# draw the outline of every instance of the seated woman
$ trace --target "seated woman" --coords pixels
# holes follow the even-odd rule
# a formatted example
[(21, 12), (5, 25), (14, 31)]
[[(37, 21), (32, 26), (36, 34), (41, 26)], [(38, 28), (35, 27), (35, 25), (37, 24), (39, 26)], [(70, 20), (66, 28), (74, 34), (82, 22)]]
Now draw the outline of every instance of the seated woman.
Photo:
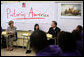
[(76, 44), (75, 39), (72, 34), (72, 33), (67, 32), (63, 32), (63, 31), (59, 33), (58, 38), (58, 44), (60, 48), (61, 48), (63, 52), (62, 56), (81, 56), (80, 52), (76, 49)]
[(32, 49), (36, 54), (36, 56), (59, 56), (63, 53), (61, 53), (61, 49), (56, 45), (50, 45), (49, 47), (46, 35), (46, 33), (42, 31), (38, 30), (37, 30), (35, 31), (34, 31), (30, 37), (30, 45)]
[(6, 38), (7, 46), (7, 50), (8, 50), (12, 51), (13, 49), (13, 40), (15, 36), (16, 28), (14, 25), (14, 22), (13, 21), (9, 21), (8, 25), (9, 23), (9, 27), (7, 28), (7, 32), (8, 38)]
[(36, 30), (39, 30), (39, 25), (37, 24), (35, 24), (34, 28), (34, 32)]

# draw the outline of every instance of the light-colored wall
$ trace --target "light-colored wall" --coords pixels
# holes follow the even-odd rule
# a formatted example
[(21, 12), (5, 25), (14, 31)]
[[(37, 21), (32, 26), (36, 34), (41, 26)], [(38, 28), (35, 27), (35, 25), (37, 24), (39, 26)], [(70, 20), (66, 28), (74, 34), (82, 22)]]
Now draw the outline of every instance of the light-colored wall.
[[(83, 3), (82, 1), (52, 1), (53, 2), (57, 4), (55, 5), (55, 11), (54, 11), (54, 14), (55, 16), (54, 16), (54, 20), (58, 22), (58, 27), (60, 27), (61, 28), (61, 30), (64, 30), (64, 31), (70, 31), (71, 32), (72, 30), (75, 29), (75, 28), (77, 25), (82, 25), (83, 26), (83, 17), (82, 18), (66, 18), (66, 19), (63, 19), (59, 17), (59, 14), (58, 13), (59, 13), (59, 9), (58, 8), (60, 7), (58, 5), (57, 3), (70, 3), (71, 2), (71, 3)], [(29, 23), (29, 24), (27, 24), (27, 26), (25, 25), (26, 23), (20, 23), (18, 24), (18, 23), (15, 23), (16, 25), (20, 26), (16, 28), (20, 28), (21, 29), (21, 27), (23, 27), (22, 30), (33, 30), (34, 27), (34, 23), (31, 24)], [(51, 26), (51, 23), (48, 23), (46, 24), (45, 23), (43, 24), (43, 23), (39, 23), (41, 29), (47, 32), (50, 26)], [(47, 2), (51, 2), (51, 1), (1, 1), (1, 3), (17, 3), (17, 2), (39, 2), (40, 4), (41, 2), (46, 2), (47, 3)], [(83, 7), (82, 7), (82, 10), (83, 10)], [(19, 25), (20, 24), (20, 25)]]
[[(57, 10), (58, 15), (56, 15), (59, 16), (57, 22), (58, 22), (58, 25), (62, 30), (72, 32), (72, 30), (76, 28), (78, 25), (82, 25), (83, 26), (83, 3), (79, 3), (82, 5), (81, 9), (82, 11), (82, 17), (78, 18), (70, 17), (66, 18), (65, 16), (65, 18), (61, 18), (59, 15), (60, 15), (59, 12), (59, 11), (61, 8), (60, 9), (58, 4), (58, 12)], [(75, 3), (75, 2), (74, 1), (74, 3)]]

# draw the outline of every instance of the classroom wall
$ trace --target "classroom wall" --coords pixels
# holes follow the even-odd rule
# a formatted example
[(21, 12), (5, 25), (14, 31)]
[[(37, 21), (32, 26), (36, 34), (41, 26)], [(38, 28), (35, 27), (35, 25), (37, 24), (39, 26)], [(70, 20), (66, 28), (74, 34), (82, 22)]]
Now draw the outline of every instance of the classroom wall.
[[(63, 31), (68, 31), (71, 32), (72, 30), (75, 29), (77, 25), (82, 25), (83, 26), (83, 17), (82, 18), (62, 18), (59, 16), (59, 10), (60, 8), (59, 8), (59, 3), (66, 3), (67, 2), (68, 3), (69, 1), (68, 2), (66, 1), (65, 2), (60, 1), (58, 2), (58, 1), (52, 1), (53, 3), (55, 3), (55, 8), (54, 8), (54, 19), (53, 20), (57, 21), (58, 25), (59, 28), (61, 28), (61, 30), (63, 30)], [(25, 26), (26, 23), (20, 23), (18, 24), (18, 23), (15, 23), (15, 25), (17, 25), (18, 27), (17, 27), (19, 29), (19, 28), (23, 30), (33, 30), (35, 23), (32, 23), (30, 24), (30, 23), (27, 23), (27, 25)], [(40, 27), (40, 29), (47, 32), (49, 30), (49, 28), (51, 26), (51, 23), (39, 23)], [(72, 2), (70, 1), (72, 3), (82, 3), (82, 1), (74, 1)], [(12, 2), (1, 2), (1, 3), (17, 3), (17, 1), (14, 2), (12, 1)], [(5, 25), (3, 26), (3, 24), (2, 24), (2, 27), (5, 27), (6, 28), (5, 25), (8, 26), (6, 22)], [(41, 1), (40, 2), (38, 1), (37, 2), (41, 3)], [(24, 3), (25, 1), (23, 1)], [(32, 2), (32, 1), (29, 1)], [(83, 9), (83, 7), (82, 8)], [(19, 1), (20, 2), (20, 1)], [(34, 1), (33, 1), (34, 2)], [(36, 2), (36, 1), (35, 1)], [(47, 2), (47, 1), (46, 1)], [(48, 1), (49, 2), (49, 1)], [(51, 2), (51, 1), (50, 1)], [(19, 25), (20, 24), (20, 25)], [(22, 28), (21, 28), (22, 27)]]
[[(79, 2), (80, 4), (82, 4), (81, 10), (82, 9), (82, 17), (79, 18), (72, 18), (72, 17), (68, 17), (68, 18), (61, 18), (59, 15), (61, 14), (59, 14), (59, 10), (60, 10), (59, 5), (60, 3), (58, 4), (58, 11), (57, 11), (59, 17), (58, 18), (57, 22), (58, 22), (58, 25), (61, 29), (65, 31), (69, 31), (69, 32), (72, 32), (73, 29), (75, 29), (77, 27), (77, 25), (82, 25), (83, 26), (83, 3), (81, 3)], [(73, 3), (76, 3), (76, 2), (73, 2)], [(69, 3), (68, 1), (67, 3)], [(66, 3), (66, 2), (65, 2)], [(78, 2), (77, 3), (78, 3)]]

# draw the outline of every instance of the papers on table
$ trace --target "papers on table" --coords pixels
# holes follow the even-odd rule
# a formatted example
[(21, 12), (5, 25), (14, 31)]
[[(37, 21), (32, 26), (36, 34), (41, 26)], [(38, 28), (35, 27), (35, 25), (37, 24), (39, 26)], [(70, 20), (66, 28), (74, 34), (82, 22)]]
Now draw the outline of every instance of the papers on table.
[(47, 38), (52, 38), (52, 35), (50, 34), (46, 34), (47, 36)]
[(4, 32), (3, 30), (2, 35), (6, 35), (7, 34), (5, 30)]

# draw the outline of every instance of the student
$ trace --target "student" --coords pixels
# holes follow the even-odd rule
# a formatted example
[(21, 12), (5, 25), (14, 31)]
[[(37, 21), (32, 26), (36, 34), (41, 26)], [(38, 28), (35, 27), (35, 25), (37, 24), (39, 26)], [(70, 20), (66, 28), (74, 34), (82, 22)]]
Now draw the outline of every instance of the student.
[(58, 38), (58, 44), (60, 48), (61, 48), (63, 52), (62, 56), (81, 56), (80, 52), (76, 49), (76, 43), (74, 38), (72, 34), (72, 33), (67, 32), (63, 32), (63, 31), (59, 33)]
[(82, 26), (80, 25), (79, 24), (76, 28), (76, 30), (80, 31), (81, 33), (82, 31)]
[(83, 27), (80, 25), (78, 25), (75, 30), (72, 31), (72, 32), (75, 37), (76, 42), (77, 46), (77, 48), (83, 55)]
[(9, 21), (8, 25), (9, 23), (9, 27), (7, 28), (7, 32), (8, 38), (6, 38), (7, 46), (7, 50), (8, 50), (12, 51), (13, 49), (13, 40), (15, 36), (16, 28), (14, 25), (14, 22), (13, 21)]
[(79, 31), (74, 30), (72, 33), (76, 41), (76, 47), (81, 53), (83, 56), (83, 39)]
[(39, 25), (37, 24), (35, 24), (34, 28), (34, 32), (36, 30), (39, 30)]
[(57, 22), (56, 21), (52, 21), (51, 27), (49, 29), (48, 33), (53, 35), (53, 37), (57, 37), (57, 35), (60, 31), (60, 28), (57, 27)]
[(46, 35), (46, 33), (42, 31), (38, 30), (36, 31), (34, 31), (30, 37), (30, 45), (32, 49), (36, 54), (36, 56), (59, 56), (63, 53), (61, 53), (61, 49), (56, 45), (50, 45), (49, 47)]
[(80, 32), (82, 36), (83, 31), (83, 27), (80, 25), (78, 25), (75, 30)]

